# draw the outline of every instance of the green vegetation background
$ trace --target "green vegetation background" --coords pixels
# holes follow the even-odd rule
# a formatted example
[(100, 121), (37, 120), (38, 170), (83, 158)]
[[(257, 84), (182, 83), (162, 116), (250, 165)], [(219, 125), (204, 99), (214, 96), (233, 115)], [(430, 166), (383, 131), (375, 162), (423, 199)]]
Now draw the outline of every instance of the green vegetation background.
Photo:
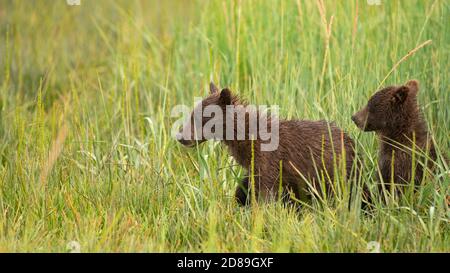
[[(333, 120), (356, 140), (365, 163), (363, 180), (372, 187), (376, 182), (377, 145), (374, 134), (361, 134), (350, 120), (351, 114), (361, 107), (380, 84), (400, 84), (413, 77), (421, 82), (420, 104), (441, 153), (450, 155), (450, 94), (449, 90), (450, 2), (445, 0), (427, 1), (382, 1), (380, 5), (368, 5), (368, 1), (256, 1), (81, 1), (81, 6), (68, 6), (65, 1), (24, 1), (0, 0), (0, 251), (40, 252), (65, 251), (68, 241), (78, 241), (83, 252), (150, 251), (178, 252), (197, 251), (365, 252), (369, 241), (378, 241), (383, 252), (436, 251), (450, 252), (449, 210), (443, 201), (449, 187), (449, 167), (439, 160), (438, 176), (428, 177), (419, 191), (385, 205), (379, 204), (372, 217), (363, 216), (356, 203), (347, 211), (348, 188), (344, 188), (333, 204), (320, 205), (316, 202), (297, 213), (276, 203), (247, 209), (239, 208), (233, 200), (234, 188), (243, 173), (221, 145), (211, 142), (190, 151), (171, 139), (171, 108), (178, 104), (192, 105), (194, 96), (205, 96), (211, 78), (221, 86), (228, 86), (255, 104), (280, 104), (282, 117), (289, 118)], [(409, 52), (427, 40), (433, 41), (409, 56), (389, 74), (392, 68)]]

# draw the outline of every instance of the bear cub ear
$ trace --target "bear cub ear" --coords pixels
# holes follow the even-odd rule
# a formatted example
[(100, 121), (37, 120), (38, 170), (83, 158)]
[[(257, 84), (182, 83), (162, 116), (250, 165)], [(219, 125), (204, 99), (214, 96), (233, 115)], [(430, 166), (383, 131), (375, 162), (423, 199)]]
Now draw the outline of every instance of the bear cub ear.
[(400, 104), (404, 103), (407, 97), (409, 92), (409, 88), (406, 86), (401, 86), (394, 90), (392, 97), (392, 102), (397, 103), (395, 104)]
[(213, 94), (218, 92), (219, 91), (216, 85), (211, 81), (210, 84), (210, 93)]
[(419, 82), (416, 80), (410, 80), (404, 85), (399, 87), (394, 91), (392, 101), (398, 104), (404, 103), (408, 95), (409, 95), (413, 96), (417, 94), (419, 89)]
[(419, 90), (419, 82), (416, 80), (410, 80), (404, 85), (407, 86), (409, 88), (410, 92), (413, 92), (411, 93), (416, 94)]
[(227, 88), (222, 89), (222, 90), (220, 94), (219, 103), (222, 105), (230, 105), (231, 103), (232, 98), (231, 91)]

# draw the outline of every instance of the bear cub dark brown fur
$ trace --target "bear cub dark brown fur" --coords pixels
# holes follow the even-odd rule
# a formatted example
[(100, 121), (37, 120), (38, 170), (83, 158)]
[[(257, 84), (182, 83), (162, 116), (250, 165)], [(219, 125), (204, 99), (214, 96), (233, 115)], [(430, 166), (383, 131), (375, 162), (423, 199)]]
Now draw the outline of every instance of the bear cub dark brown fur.
[(424, 119), (419, 109), (417, 98), (417, 94), (419, 90), (419, 83), (415, 80), (410, 80), (406, 84), (399, 86), (390, 86), (376, 92), (369, 100), (366, 106), (352, 116), (354, 123), (363, 131), (373, 131), (377, 133), (379, 140), (379, 156), (378, 165), (380, 169), (382, 182), (384, 183), (380, 183), (380, 190), (384, 184), (385, 189), (390, 190), (391, 181), (392, 177), (397, 192), (402, 193), (404, 186), (412, 182), (416, 185), (420, 184), (425, 174), (424, 168), (419, 162), (425, 162), (428, 157), (429, 168), (436, 159), (436, 153)]
[[(258, 136), (252, 141), (248, 135), (249, 122), (249, 113), (245, 112), (245, 128), (246, 136), (245, 140), (226, 140), (224, 136), (221, 141), (229, 150), (234, 159), (247, 170), (247, 175), (236, 189), (235, 198), (241, 205), (248, 204), (251, 199), (249, 194), (251, 186), (250, 179), (252, 160), (252, 142), (253, 142), (255, 194), (258, 199), (269, 200), (279, 196), (280, 190), (280, 172), (281, 174), (283, 200), (289, 200), (289, 196), (293, 193), (297, 199), (308, 200), (313, 192), (322, 194), (322, 188), (329, 194), (331, 193), (331, 184), (335, 177), (335, 171), (341, 166), (345, 176), (351, 175), (355, 154), (353, 141), (345, 132), (332, 123), (324, 121), (290, 120), (279, 120), (279, 147), (273, 151), (262, 151), (261, 144), (265, 141)], [(201, 101), (202, 109), (209, 105), (216, 105), (220, 106), (225, 117), (229, 105), (246, 107), (248, 105), (226, 88), (219, 91), (215, 85), (210, 83), (210, 95)], [(194, 116), (195, 108), (189, 120), (185, 122), (184, 127), (188, 126), (189, 135), (184, 135), (180, 132), (177, 137), (180, 143), (189, 147), (209, 139), (203, 138), (194, 138), (195, 133)], [(200, 130), (211, 118), (202, 117)], [(313, 186), (314, 190), (308, 189), (305, 180)], [(229, 120), (225, 119), (221, 126), (226, 127)], [(262, 115), (256, 109), (256, 116)], [(282, 166), (280, 171), (280, 160)], [(270, 127), (270, 122), (266, 125)]]

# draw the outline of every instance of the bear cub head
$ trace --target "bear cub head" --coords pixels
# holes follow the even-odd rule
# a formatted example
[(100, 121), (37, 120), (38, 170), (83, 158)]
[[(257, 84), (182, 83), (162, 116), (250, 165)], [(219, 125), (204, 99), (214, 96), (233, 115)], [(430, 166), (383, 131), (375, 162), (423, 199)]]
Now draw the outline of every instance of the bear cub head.
[(398, 132), (411, 126), (418, 117), (419, 111), (417, 101), (417, 95), (419, 88), (418, 80), (410, 80), (405, 85), (397, 86), (390, 86), (377, 91), (369, 100), (366, 106), (354, 114), (351, 118), (358, 128), (364, 131), (374, 131), (378, 133), (387, 134), (394, 132)]
[[(195, 107), (190, 116), (185, 122), (176, 137), (180, 143), (187, 147), (192, 147), (210, 139), (223, 139), (225, 130), (225, 122), (223, 118), (218, 119), (222, 124), (216, 124), (211, 129), (211, 134), (204, 133), (205, 127), (208, 127), (208, 124), (219, 112), (223, 117), (227, 106), (237, 103), (237, 99), (228, 88), (225, 88), (220, 91), (211, 81), (210, 86), (210, 94), (205, 98)], [(219, 109), (219, 111), (210, 111), (212, 107), (215, 110)], [(224, 128), (216, 128), (216, 126), (222, 127)]]

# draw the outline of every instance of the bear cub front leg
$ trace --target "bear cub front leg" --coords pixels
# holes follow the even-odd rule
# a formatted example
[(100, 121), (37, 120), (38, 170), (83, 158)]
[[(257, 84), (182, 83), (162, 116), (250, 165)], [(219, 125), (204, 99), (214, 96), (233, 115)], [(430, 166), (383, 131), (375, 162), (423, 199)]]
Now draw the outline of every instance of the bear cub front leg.
[(249, 177), (244, 177), (240, 184), (237, 187), (235, 193), (235, 198), (239, 205), (244, 206), (249, 205), (250, 203), (249, 192), (250, 194), (249, 187)]

